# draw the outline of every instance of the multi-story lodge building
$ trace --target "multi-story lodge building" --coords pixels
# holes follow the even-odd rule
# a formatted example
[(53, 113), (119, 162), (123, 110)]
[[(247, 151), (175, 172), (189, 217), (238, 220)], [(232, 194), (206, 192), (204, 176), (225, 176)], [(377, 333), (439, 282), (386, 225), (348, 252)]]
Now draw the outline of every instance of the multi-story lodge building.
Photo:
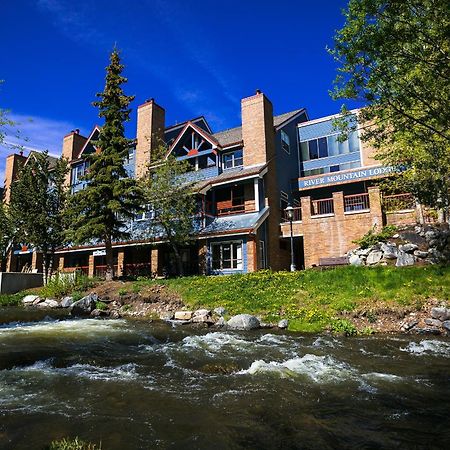
[[(274, 116), (271, 101), (258, 90), (255, 95), (241, 100), (242, 124), (238, 127), (214, 133), (203, 116), (169, 127), (165, 126), (165, 110), (152, 99), (138, 107), (136, 144), (127, 161), (127, 174), (138, 178), (144, 176), (160, 143), (164, 141), (168, 152), (193, 165), (188, 178), (196, 182), (199, 204), (193, 243), (181, 250), (185, 273), (221, 274), (254, 271), (267, 268), (278, 270), (289, 269), (291, 228), (284, 212), (289, 203), (294, 207), (292, 227), (295, 261), (298, 269), (319, 264), (321, 258), (340, 257), (355, 245), (351, 242), (360, 237), (375, 225), (415, 222), (416, 207), (407, 196), (397, 198), (395, 204), (401, 204), (401, 210), (394, 213), (389, 208), (389, 199), (384, 200), (385, 210), (377, 183), (378, 179), (389, 175), (390, 171), (373, 158), (374, 150), (361, 141), (358, 130), (351, 132), (344, 143), (337, 139), (338, 133), (333, 127), (332, 116), (310, 121), (304, 108)], [(173, 257), (164, 238), (152, 238), (148, 231), (153, 212), (149, 209), (127, 225), (130, 237), (127, 241), (113, 243), (117, 275), (172, 273), (175, 266)], [(71, 166), (67, 181), (73, 193), (84, 187), (83, 175), (87, 169), (85, 155), (96, 150), (92, 143), (97, 139), (99, 131), (97, 125), (87, 138), (76, 130), (64, 137), (62, 153)], [(104, 248), (97, 245), (76, 246), (57, 250), (59, 270), (71, 270), (78, 268), (91, 275), (102, 275), (105, 269)], [(8, 271), (18, 271), (26, 263), (38, 269), (40, 256), (31, 249), (22, 248), (14, 250), (8, 261)], [(5, 178), (6, 202), (9, 187), (20, 165), (26, 162), (26, 157), (14, 154), (7, 157)], [(357, 120), (358, 111), (353, 111), (353, 120)]]

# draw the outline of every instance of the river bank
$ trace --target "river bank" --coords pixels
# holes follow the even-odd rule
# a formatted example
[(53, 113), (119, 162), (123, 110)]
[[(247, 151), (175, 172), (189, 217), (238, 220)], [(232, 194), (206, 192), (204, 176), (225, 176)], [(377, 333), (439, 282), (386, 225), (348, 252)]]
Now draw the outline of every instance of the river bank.
[[(435, 266), (402, 268), (384, 267), (354, 267), (350, 266), (325, 271), (309, 270), (292, 273), (266, 271), (250, 274), (216, 277), (199, 276), (159, 280), (141, 278), (137, 280), (104, 282), (88, 282), (84, 280), (81, 288), (75, 288), (76, 300), (89, 293), (95, 294), (103, 310), (97, 315), (106, 315), (105, 311), (114, 312), (113, 317), (126, 316), (150, 319), (170, 318), (176, 311), (204, 309), (213, 310), (219, 307), (225, 309), (225, 318), (238, 314), (250, 314), (258, 316), (263, 323), (276, 324), (283, 319), (288, 320), (289, 331), (310, 332), (329, 331), (348, 334), (395, 333), (402, 332), (432, 334), (445, 333), (445, 329), (439, 327), (432, 312), (433, 308), (448, 307), (450, 298), (450, 267)], [(33, 291), (49, 296), (52, 292), (48, 289)], [(11, 297), (13, 302), (19, 303), (23, 294)], [(73, 295), (70, 290), (66, 292), (59, 289), (58, 294)]]

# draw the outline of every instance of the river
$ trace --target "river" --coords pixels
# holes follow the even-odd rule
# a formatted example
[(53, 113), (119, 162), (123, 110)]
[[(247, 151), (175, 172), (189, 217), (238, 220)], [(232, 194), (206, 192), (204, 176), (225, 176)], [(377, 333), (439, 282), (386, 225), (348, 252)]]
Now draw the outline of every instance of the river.
[(450, 437), (450, 340), (446, 338), (402, 336), (379, 336), (348, 338), (325, 335), (301, 335), (264, 330), (256, 332), (227, 332), (210, 329), (199, 330), (134, 320), (67, 319), (62, 313), (28, 312), (13, 308), (4, 308), (0, 313), (0, 449), (42, 449), (54, 439), (69, 436), (102, 443), (102, 450), (125, 449), (309, 449), (448, 448)]

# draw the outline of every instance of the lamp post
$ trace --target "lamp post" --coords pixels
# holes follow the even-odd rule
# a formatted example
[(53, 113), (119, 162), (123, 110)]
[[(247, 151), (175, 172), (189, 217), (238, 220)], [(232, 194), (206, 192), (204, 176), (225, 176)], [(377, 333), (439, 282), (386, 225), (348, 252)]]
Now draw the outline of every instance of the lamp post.
[(285, 210), (286, 212), (287, 217), (290, 223), (290, 240), (291, 256), (291, 260), (290, 271), (292, 272), (296, 271), (296, 267), (294, 257), (294, 251), (293, 230), (293, 224), (294, 208), (289, 204)]

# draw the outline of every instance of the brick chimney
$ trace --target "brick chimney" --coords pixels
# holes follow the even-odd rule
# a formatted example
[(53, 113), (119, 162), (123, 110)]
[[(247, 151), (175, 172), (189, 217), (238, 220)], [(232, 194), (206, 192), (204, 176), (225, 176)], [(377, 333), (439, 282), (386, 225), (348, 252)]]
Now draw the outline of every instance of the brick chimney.
[(261, 91), (257, 90), (255, 95), (242, 99), (241, 103), (242, 123), (242, 133), (244, 145), (244, 167), (267, 162), (275, 157), (275, 135), (273, 117), (273, 110), (272, 103)]
[(4, 188), (5, 188), (4, 197), (4, 201), (7, 205), (10, 201), (10, 189), (12, 182), (16, 179), (18, 172), (20, 168), (25, 162), (27, 158), (21, 154), (12, 154), (6, 157)]
[(154, 101), (154, 99), (150, 99), (138, 107), (137, 118), (137, 136), (135, 163), (135, 174), (136, 178), (140, 178), (146, 174), (148, 166), (152, 160), (152, 155), (163, 142), (165, 126), (165, 110)]
[[(64, 137), (63, 141), (62, 156), (70, 162), (75, 159), (77, 159), (79, 154), (81, 150), (85, 144), (88, 138), (85, 137), (79, 134), (79, 130), (77, 129), (72, 131)], [(66, 176), (66, 180), (65, 182), (66, 186), (70, 186), (71, 178), (71, 173), (70, 169)]]

